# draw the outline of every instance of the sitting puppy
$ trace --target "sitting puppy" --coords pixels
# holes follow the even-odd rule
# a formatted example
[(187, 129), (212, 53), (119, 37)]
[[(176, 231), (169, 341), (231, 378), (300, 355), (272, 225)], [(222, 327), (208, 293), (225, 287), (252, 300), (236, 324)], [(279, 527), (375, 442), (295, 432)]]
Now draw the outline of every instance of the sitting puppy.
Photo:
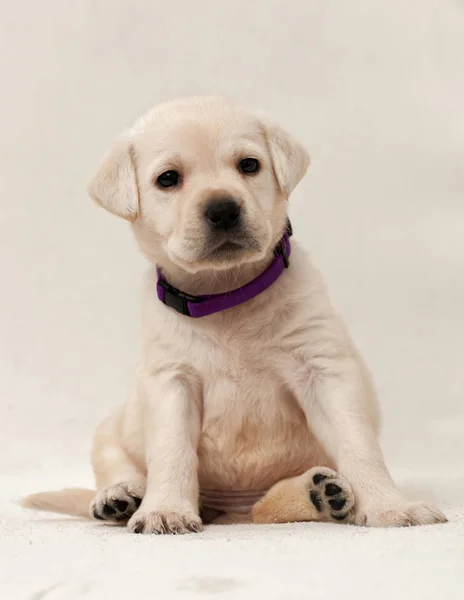
[(131, 532), (156, 534), (198, 532), (206, 522), (253, 522), (328, 521), (382, 527), (418, 525), (446, 522), (445, 516), (431, 504), (407, 501), (396, 487), (384, 463), (378, 440), (378, 409), (369, 374), (346, 329), (330, 304), (324, 283), (302, 248), (292, 240), (286, 201), (310, 164), (306, 150), (281, 128), (219, 97), (183, 99), (156, 107), (115, 141), (88, 188), (92, 198), (111, 212), (129, 221), (140, 247), (153, 266), (146, 279), (143, 295), (143, 350), (131, 400), (98, 428), (92, 451), (97, 490), (68, 490), (37, 494), (23, 499), (24, 507), (81, 515), (91, 514), (95, 519), (126, 523)]

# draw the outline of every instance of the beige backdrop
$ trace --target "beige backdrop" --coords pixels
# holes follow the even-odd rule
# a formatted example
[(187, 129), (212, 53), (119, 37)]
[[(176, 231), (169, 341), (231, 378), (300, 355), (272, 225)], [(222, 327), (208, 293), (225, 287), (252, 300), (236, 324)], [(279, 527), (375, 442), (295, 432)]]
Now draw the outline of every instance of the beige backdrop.
[(164, 3), (158, 0), (47, 0), (9, 3), (3, 0), (0, 22), (0, 280), (0, 472), (8, 498), (31, 485), (88, 483), (88, 451), (93, 430), (100, 418), (126, 398), (138, 353), (139, 281), (144, 265), (126, 224), (93, 205), (86, 195), (86, 183), (114, 134), (153, 104), (179, 95), (221, 92), (268, 111), (303, 138), (313, 156), (312, 168), (290, 202), (294, 228), (326, 275), (333, 297), (375, 373), (384, 413), (384, 447), (396, 479), (409, 490), (462, 509), (464, 466), (464, 109), (464, 3), (459, 0), (285, 0), (173, 0)]

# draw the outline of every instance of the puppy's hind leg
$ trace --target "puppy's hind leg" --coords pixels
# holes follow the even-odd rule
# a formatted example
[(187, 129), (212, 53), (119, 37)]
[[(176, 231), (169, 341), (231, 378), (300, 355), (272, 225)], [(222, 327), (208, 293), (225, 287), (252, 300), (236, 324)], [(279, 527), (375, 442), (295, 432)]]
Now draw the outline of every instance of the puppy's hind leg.
[(354, 495), (350, 485), (346, 479), (333, 470), (326, 467), (314, 467), (300, 476), (280, 481), (271, 488), (267, 493), (253, 508), (253, 523), (278, 523), (316, 521), (347, 523), (354, 523)]
[(97, 430), (94, 440), (92, 455), (92, 461), (97, 487), (97, 493), (90, 506), (90, 513), (93, 518), (113, 522), (126, 522), (136, 511), (140, 505), (146, 490), (146, 475), (140, 467), (125, 450), (119, 430), (120, 426), (118, 417), (113, 417), (103, 422)]

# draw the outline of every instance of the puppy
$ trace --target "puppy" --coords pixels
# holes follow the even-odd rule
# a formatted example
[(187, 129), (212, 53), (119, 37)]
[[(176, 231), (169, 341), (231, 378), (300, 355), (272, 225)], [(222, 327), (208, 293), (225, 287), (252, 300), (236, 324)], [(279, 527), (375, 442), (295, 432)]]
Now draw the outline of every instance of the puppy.
[(396, 487), (386, 467), (378, 441), (378, 407), (368, 370), (329, 300), (323, 280), (304, 251), (292, 238), (287, 217), (287, 199), (306, 171), (310, 160), (306, 150), (283, 129), (223, 98), (187, 98), (156, 107), (115, 141), (89, 186), (90, 196), (107, 210), (129, 221), (139, 246), (153, 266), (146, 277), (143, 294), (142, 360), (138, 366), (132, 398), (97, 429), (92, 454), (97, 490), (67, 490), (37, 494), (23, 499), (24, 507), (88, 516), (111, 522), (126, 522), (130, 532), (159, 534), (198, 532), (204, 522), (251, 520), (259, 523), (319, 520), (382, 527), (432, 524), (447, 521), (444, 515), (430, 504), (407, 501)]

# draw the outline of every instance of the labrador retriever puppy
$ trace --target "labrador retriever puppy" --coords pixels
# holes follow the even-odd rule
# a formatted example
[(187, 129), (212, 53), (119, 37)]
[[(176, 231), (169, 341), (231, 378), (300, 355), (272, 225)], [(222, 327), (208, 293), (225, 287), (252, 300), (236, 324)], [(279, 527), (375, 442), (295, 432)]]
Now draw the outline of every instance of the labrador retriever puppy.
[(280, 127), (221, 97), (182, 99), (156, 107), (115, 141), (89, 186), (90, 196), (107, 210), (129, 221), (139, 246), (152, 265), (144, 283), (142, 354), (131, 399), (98, 428), (92, 449), (97, 491), (75, 489), (36, 494), (23, 499), (24, 507), (83, 515), (112, 522), (126, 522), (130, 532), (160, 534), (198, 532), (204, 523), (249, 520), (261, 523), (319, 520), (382, 527), (418, 525), (446, 522), (445, 516), (430, 503), (408, 501), (396, 487), (386, 467), (378, 441), (379, 414), (375, 394), (368, 371), (347, 330), (331, 305), (323, 280), (302, 247), (292, 239), (287, 214), (288, 198), (307, 170), (310, 159), (304, 147)]

